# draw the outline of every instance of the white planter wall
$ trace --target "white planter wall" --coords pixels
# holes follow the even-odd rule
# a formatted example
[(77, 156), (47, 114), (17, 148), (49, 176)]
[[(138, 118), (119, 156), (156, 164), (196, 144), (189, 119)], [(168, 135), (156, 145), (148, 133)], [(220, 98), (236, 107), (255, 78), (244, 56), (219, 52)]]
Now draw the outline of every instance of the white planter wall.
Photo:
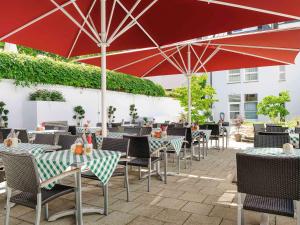
[[(63, 120), (67, 120), (71, 124), (75, 124), (72, 118), (73, 114), (73, 107), (77, 105), (82, 105), (86, 112), (86, 119), (90, 120), (94, 126), (100, 119), (100, 106), (101, 93), (99, 90), (91, 89), (86, 89), (54, 85), (56, 86), (45, 85), (41, 85), (33, 87), (25, 87), (15, 86), (13, 80), (0, 80), (0, 101), (4, 101), (10, 111), (9, 118), (9, 126), (13, 127), (33, 129), (39, 123), (44, 121)], [(116, 118), (116, 122), (123, 120), (121, 119), (129, 120), (129, 104), (135, 104), (137, 108), (139, 116), (155, 117), (157, 123), (167, 120), (175, 121), (178, 120), (179, 114), (183, 111), (179, 104), (179, 102), (173, 99), (164, 97), (149, 97), (142, 95), (136, 95), (111, 91), (107, 92), (108, 105), (112, 105), (118, 109), (115, 114)], [(56, 90), (62, 92), (66, 100), (64, 103), (54, 102), (32, 102), (28, 101), (29, 94), (38, 89)]]

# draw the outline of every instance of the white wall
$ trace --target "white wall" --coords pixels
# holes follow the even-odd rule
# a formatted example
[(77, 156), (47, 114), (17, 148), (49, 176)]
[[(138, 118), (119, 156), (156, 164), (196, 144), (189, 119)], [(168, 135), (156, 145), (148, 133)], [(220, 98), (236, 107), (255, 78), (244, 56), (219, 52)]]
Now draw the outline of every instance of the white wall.
[[(73, 114), (72, 110), (75, 105), (82, 105), (86, 112), (86, 119), (90, 120), (94, 126), (99, 120), (100, 116), (99, 112), (101, 106), (100, 102), (101, 96), (100, 91), (93, 89), (86, 89), (62, 86), (41, 85), (32, 87), (25, 87), (15, 86), (12, 80), (0, 80), (0, 101), (4, 101), (10, 111), (9, 116), (9, 127), (19, 127), (30, 128), (34, 122), (29, 122), (28, 120), (34, 121), (33, 117), (36, 116), (39, 123), (44, 121), (55, 120), (67, 120), (70, 124), (75, 123), (72, 119)], [(163, 122), (166, 120), (176, 121), (177, 120), (182, 109), (179, 104), (179, 102), (173, 99), (164, 97), (149, 97), (142, 95), (136, 95), (112, 91), (108, 91), (107, 96), (107, 104), (117, 108), (116, 114), (116, 122), (123, 120), (121, 119), (129, 120), (129, 104), (135, 104), (138, 111), (139, 116), (154, 117), (157, 122)], [(43, 89), (56, 90), (62, 92), (66, 100), (66, 102), (57, 106), (51, 103), (51, 108), (47, 107), (47, 111), (39, 106), (39, 115), (33, 115), (32, 108), (32, 103), (28, 102), (29, 94), (38, 89)], [(24, 118), (29, 118), (26, 122)]]
[[(286, 81), (279, 81), (279, 66), (266, 67), (262, 67), (258, 68), (258, 82), (244, 82), (244, 77), (240, 78), (243, 80), (239, 83), (235, 83), (231, 84), (227, 82), (227, 71), (213, 72), (213, 78), (212, 80), (213, 86), (216, 90), (219, 102), (215, 103), (213, 108), (214, 118), (216, 120), (218, 120), (220, 112), (225, 112), (227, 121), (229, 118), (229, 110), (228, 95), (233, 94), (241, 94), (242, 100), (241, 108), (243, 113), (243, 98), (244, 94), (258, 94), (258, 102), (268, 95), (278, 95), (282, 91), (288, 90), (291, 97), (291, 101), (286, 106), (290, 113), (290, 115), (286, 118), (290, 119), (300, 116), (300, 58), (299, 54), (296, 60), (296, 65), (292, 65), (286, 66)], [(268, 121), (268, 118), (258, 115), (258, 121)]]

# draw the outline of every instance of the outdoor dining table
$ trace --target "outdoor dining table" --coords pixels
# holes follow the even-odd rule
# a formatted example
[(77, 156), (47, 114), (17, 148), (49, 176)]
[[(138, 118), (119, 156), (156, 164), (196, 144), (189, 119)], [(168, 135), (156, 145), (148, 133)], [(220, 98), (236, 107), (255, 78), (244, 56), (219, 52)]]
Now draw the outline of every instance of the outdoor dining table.
[(285, 151), (281, 148), (248, 148), (244, 153), (252, 155), (267, 156), (284, 157), (300, 157), (300, 149), (294, 149), (291, 153), (283, 152)]
[[(35, 157), (37, 164), (39, 174), (42, 181), (47, 180), (62, 173), (73, 167), (82, 169), (76, 174), (76, 186), (78, 189), (78, 193), (77, 200), (78, 198), (77, 207), (79, 209), (73, 209), (58, 213), (51, 216), (48, 220), (53, 221), (57, 219), (65, 216), (77, 214), (78, 221), (78, 225), (83, 225), (82, 214), (85, 213), (94, 213), (107, 214), (108, 210), (108, 183), (117, 165), (120, 160), (121, 154), (120, 152), (111, 151), (107, 150), (93, 150), (91, 154), (85, 155), (76, 155), (69, 150), (62, 150), (64, 151), (59, 151), (42, 154), (38, 155)], [(81, 182), (81, 171), (85, 170), (88, 169), (97, 176), (97, 177), (103, 185), (104, 191), (104, 209), (96, 208), (86, 208), (82, 209)], [(55, 185), (51, 183), (47, 188), (51, 189)]]
[(3, 144), (0, 144), (0, 151), (7, 151), (19, 153), (23, 153), (25, 152), (33, 155), (36, 156), (43, 153), (47, 151), (53, 151), (61, 148), (57, 145), (35, 144), (25, 143), (20, 143), (15, 147), (7, 147)]

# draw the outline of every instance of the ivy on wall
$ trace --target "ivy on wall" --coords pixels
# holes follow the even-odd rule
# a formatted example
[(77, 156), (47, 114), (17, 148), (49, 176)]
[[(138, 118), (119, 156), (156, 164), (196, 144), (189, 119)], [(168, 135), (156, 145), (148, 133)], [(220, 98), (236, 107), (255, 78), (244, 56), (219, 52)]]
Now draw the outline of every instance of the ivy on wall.
[[(14, 79), (16, 84), (16, 85), (27, 86), (41, 84), (63, 85), (77, 87), (98, 89), (100, 88), (101, 72), (100, 68), (95, 67), (82, 64), (57, 61), (45, 56), (39, 57), (40, 56), (34, 57), (29, 55), (0, 52), (0, 79)], [(109, 71), (107, 73), (107, 89), (110, 90), (136, 94), (141, 94), (149, 96), (165, 96), (165, 92), (163, 88), (149, 80), (142, 79), (125, 74)]]

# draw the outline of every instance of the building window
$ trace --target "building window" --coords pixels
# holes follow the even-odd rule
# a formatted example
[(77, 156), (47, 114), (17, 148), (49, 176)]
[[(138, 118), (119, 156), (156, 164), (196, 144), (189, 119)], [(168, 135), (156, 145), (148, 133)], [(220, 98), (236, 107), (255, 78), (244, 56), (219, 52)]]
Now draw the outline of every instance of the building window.
[(235, 119), (239, 114), (240, 116), (240, 109), (241, 95), (237, 94), (233, 94), (228, 96), (229, 106), (230, 119)]
[(241, 71), (240, 69), (236, 69), (234, 70), (229, 70), (228, 73), (228, 82), (231, 83), (236, 83), (241, 81)]
[(249, 119), (251, 120), (256, 119), (258, 118), (257, 113), (257, 107), (258, 101), (257, 94), (245, 94), (244, 105), (245, 119)]
[(286, 79), (286, 67), (284, 66), (279, 66), (279, 80), (281, 81), (285, 81)]
[(258, 81), (258, 68), (248, 68), (246, 69), (245, 70), (245, 80), (246, 82), (253, 81)]

